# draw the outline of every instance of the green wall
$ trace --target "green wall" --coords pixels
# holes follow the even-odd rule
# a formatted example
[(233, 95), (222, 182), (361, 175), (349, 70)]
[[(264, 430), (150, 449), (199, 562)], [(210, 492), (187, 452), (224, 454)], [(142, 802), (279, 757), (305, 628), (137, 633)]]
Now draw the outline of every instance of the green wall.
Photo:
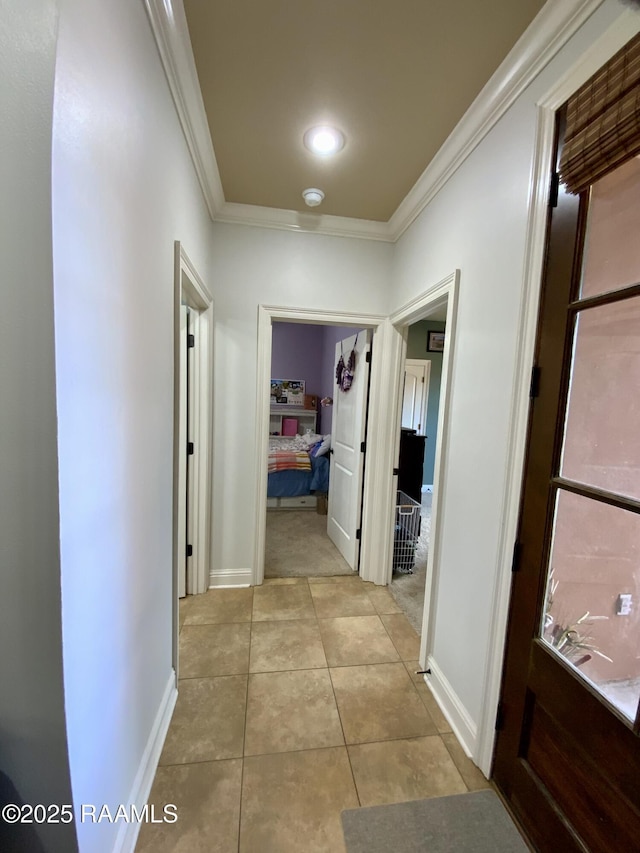
[(445, 322), (423, 320), (416, 323), (410, 327), (407, 344), (407, 358), (429, 360), (431, 362), (429, 392), (427, 410), (425, 454), (422, 482), (424, 486), (433, 484), (438, 415), (442, 365), (442, 353), (427, 352), (427, 331), (445, 331)]

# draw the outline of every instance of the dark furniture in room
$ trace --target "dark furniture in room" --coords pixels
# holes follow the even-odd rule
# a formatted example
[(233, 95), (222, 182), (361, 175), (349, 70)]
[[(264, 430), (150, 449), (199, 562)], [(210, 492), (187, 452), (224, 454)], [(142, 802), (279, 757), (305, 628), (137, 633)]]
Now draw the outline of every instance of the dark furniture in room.
[(421, 502), (421, 497), (425, 443), (426, 436), (417, 435), (415, 430), (402, 428), (400, 442), (398, 483), (397, 488), (419, 503)]

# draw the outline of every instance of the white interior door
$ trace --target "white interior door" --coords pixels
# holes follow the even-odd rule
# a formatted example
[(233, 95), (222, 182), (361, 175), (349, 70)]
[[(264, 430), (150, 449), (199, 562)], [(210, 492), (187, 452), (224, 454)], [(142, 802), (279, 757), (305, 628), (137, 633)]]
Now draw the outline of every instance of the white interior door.
[(357, 531), (360, 526), (364, 457), (362, 446), (365, 438), (369, 367), (366, 357), (370, 349), (371, 331), (363, 331), (358, 335), (347, 338), (336, 345), (335, 360), (336, 366), (342, 353), (346, 365), (352, 349), (356, 348), (356, 368), (351, 388), (346, 392), (335, 386), (332, 426), (332, 449), (330, 467), (330, 481), (327, 528), (328, 535), (353, 570), (358, 571), (359, 546)]
[(431, 363), (429, 360), (407, 359), (405, 365), (405, 371), (402, 414), (402, 427), (413, 429), (420, 435), (425, 435), (430, 372)]
[(187, 440), (188, 380), (187, 357), (188, 309), (186, 305), (180, 305), (180, 312), (179, 406), (178, 439), (179, 454), (178, 459), (178, 536), (177, 549), (178, 571), (178, 595), (183, 598), (186, 594), (186, 559), (187, 537)]

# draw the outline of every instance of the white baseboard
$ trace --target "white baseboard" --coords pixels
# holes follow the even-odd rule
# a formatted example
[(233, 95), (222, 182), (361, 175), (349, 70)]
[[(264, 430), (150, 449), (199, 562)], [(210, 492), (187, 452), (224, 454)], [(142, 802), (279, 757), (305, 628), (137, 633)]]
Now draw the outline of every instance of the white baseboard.
[(474, 760), (477, 742), (477, 727), (455, 691), (431, 656), (429, 656), (427, 666), (431, 671), (431, 675), (425, 676), (425, 680), (436, 701), (453, 730), (468, 757)]
[(422, 493), (432, 493), (433, 491), (433, 484), (423, 484), (421, 488)]
[[(166, 736), (177, 698), (176, 678), (175, 671), (172, 669), (149, 736), (129, 797), (124, 802), (135, 806), (140, 810), (147, 803)], [(121, 821), (119, 830), (112, 853), (134, 853), (141, 824), (133, 821), (129, 823)]]
[(209, 580), (209, 589), (213, 588), (228, 587), (244, 587), (251, 586), (253, 579), (253, 573), (251, 569), (229, 569), (210, 573)]

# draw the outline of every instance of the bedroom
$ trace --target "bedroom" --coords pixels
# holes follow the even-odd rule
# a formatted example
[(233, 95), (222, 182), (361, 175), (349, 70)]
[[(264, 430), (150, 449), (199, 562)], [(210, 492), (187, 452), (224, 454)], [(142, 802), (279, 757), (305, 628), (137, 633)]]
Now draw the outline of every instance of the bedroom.
[[(360, 347), (365, 339), (361, 330), (338, 326), (273, 322), (272, 333), (269, 445), (265, 563), (265, 578), (304, 577), (308, 575), (352, 575), (354, 571), (328, 535), (328, 504), (331, 498), (330, 470), (330, 452), (334, 410), (333, 403), (336, 393), (336, 344), (360, 333)], [(313, 568), (309, 567), (309, 554), (313, 554)], [(344, 352), (344, 358), (347, 363), (350, 352)]]

